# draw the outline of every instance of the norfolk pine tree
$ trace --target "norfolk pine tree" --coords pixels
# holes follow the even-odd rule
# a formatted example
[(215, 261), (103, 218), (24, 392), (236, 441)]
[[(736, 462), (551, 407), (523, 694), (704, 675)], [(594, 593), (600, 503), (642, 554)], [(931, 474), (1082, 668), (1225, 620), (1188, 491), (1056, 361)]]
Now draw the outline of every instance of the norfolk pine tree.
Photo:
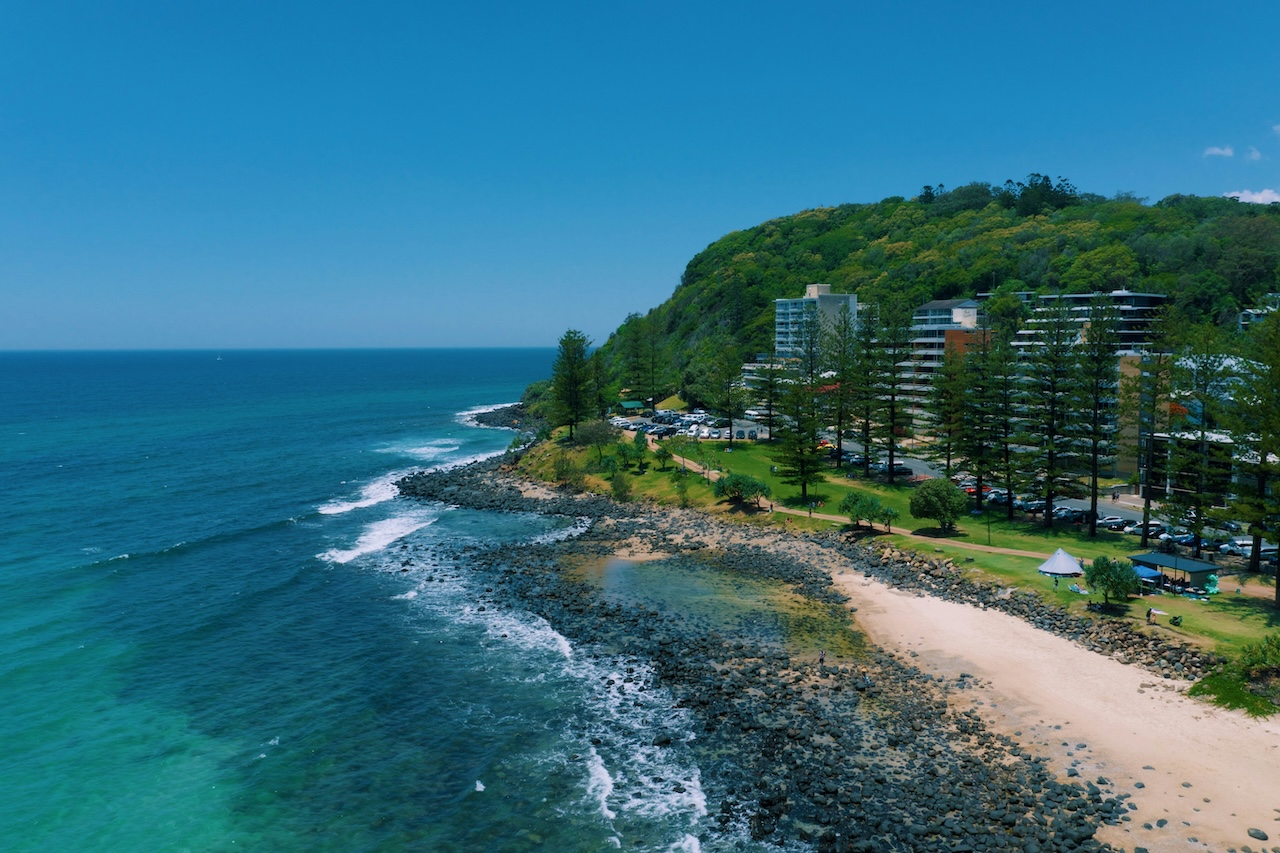
[(595, 404), (587, 353), (591, 342), (582, 332), (571, 328), (565, 332), (559, 342), (558, 353), (552, 370), (552, 400), (556, 425), (569, 425), (569, 439), (573, 440), (576, 426), (590, 417)]
[(1020, 370), (1017, 355), (1009, 337), (997, 331), (985, 360), (986, 368), (985, 380), (987, 387), (981, 401), (987, 408), (981, 417), (991, 441), (995, 459), (994, 468), (1002, 477), (1008, 493), (1005, 504), (1007, 519), (1012, 520), (1014, 515), (1013, 498), (1019, 483), (1020, 472), (1016, 443), (1020, 426), (1017, 409), (1021, 389)]
[(1010, 416), (1008, 409), (1002, 409), (998, 395), (999, 390), (994, 337), (984, 314), (982, 325), (975, 334), (974, 343), (960, 364), (961, 374), (956, 380), (960, 393), (958, 414), (961, 426), (956, 439), (956, 454), (959, 462), (976, 478), (975, 509), (984, 509), (983, 485), (992, 479), (998, 465), (1002, 423), (1007, 423)]
[(1078, 331), (1068, 315), (1065, 303), (1059, 298), (1036, 327), (1039, 333), (1023, 363), (1020, 402), (1022, 421), (1023, 468), (1042, 479), (1045, 504), (1045, 527), (1052, 527), (1054, 502), (1061, 482), (1071, 474), (1072, 451), (1068, 429), (1071, 414), (1070, 399), (1074, 378), (1074, 347)]
[[(830, 420), (835, 426), (837, 451), (843, 450), (843, 436), (847, 425), (851, 423), (853, 416), (854, 392), (856, 385), (855, 373), (858, 353), (857, 320), (846, 302), (840, 308), (835, 318), (823, 328), (821, 355), (827, 371), (832, 374), (833, 389), (826, 394)], [(842, 453), (837, 452), (835, 466), (838, 470), (843, 464)]]
[(1131, 430), (1136, 440), (1140, 487), (1143, 495), (1143, 523), (1140, 546), (1144, 548), (1148, 547), (1151, 516), (1152, 494), (1158, 483), (1162, 484), (1163, 463), (1159, 459), (1154, 435), (1168, 431), (1170, 382), (1172, 355), (1164, 349), (1167, 344), (1157, 330), (1152, 348), (1141, 353), (1137, 371), (1133, 374), (1122, 378), (1120, 387), (1122, 423)]
[(1230, 464), (1229, 449), (1215, 439), (1227, 401), (1235, 389), (1235, 360), (1230, 354), (1227, 340), (1218, 327), (1206, 324), (1182, 329), (1171, 367), (1173, 399), (1168, 448), (1168, 488), (1165, 503), (1165, 510), (1195, 533), (1194, 556), (1200, 556), (1202, 534), (1211, 511), (1230, 487), (1230, 472), (1222, 473), (1222, 463)]
[[(1232, 516), (1246, 523), (1253, 540), (1249, 561), (1249, 571), (1260, 571), (1261, 534), (1268, 522), (1280, 516), (1280, 362), (1280, 313), (1272, 312), (1262, 321), (1251, 326), (1245, 345), (1244, 375), (1229, 403), (1224, 419), (1238, 448), (1237, 463), (1241, 469), (1237, 496), (1231, 505)], [(1280, 610), (1280, 584), (1277, 584), (1276, 607)]]
[(772, 350), (764, 366), (765, 368), (760, 374), (760, 384), (756, 391), (759, 396), (759, 401), (764, 410), (764, 415), (762, 422), (768, 431), (768, 441), (773, 442), (773, 427), (776, 420), (775, 416), (783, 390), (786, 373), (783, 367), (783, 361), (777, 356), (776, 350)]
[(896, 296), (881, 306), (877, 331), (878, 356), (873, 365), (872, 386), (877, 404), (877, 432), (887, 451), (888, 481), (892, 485), (898, 450), (899, 434), (904, 431), (908, 420), (907, 404), (900, 388), (902, 366), (911, 358), (911, 311), (904, 297)]
[(852, 417), (857, 429), (863, 451), (863, 476), (869, 476), (873, 452), (872, 435), (878, 404), (878, 398), (874, 378), (880, 353), (875, 334), (879, 324), (879, 308), (874, 304), (860, 305), (856, 334), (854, 359), (849, 391)]
[[(923, 428), (932, 440), (924, 449), (926, 457), (943, 467), (943, 476), (949, 479), (952, 473), (953, 463), (964, 456), (963, 449), (966, 434), (975, 432), (973, 419), (968, 417), (965, 406), (967, 385), (973, 378), (973, 371), (966, 369), (967, 354), (956, 345), (947, 344), (940, 368), (933, 376), (922, 406), (926, 418)], [(981, 499), (982, 475), (978, 473), (979, 503)]]
[(1074, 416), (1073, 435), (1084, 451), (1089, 467), (1090, 512), (1088, 516), (1088, 536), (1097, 537), (1098, 485), (1101, 458), (1114, 455), (1115, 447), (1118, 385), (1119, 317), (1117, 309), (1108, 296), (1096, 296), (1089, 309), (1089, 317), (1081, 343), (1075, 349), (1075, 366), (1077, 377), (1070, 400)]
[(742, 380), (742, 361), (737, 356), (732, 339), (727, 334), (714, 337), (704, 348), (706, 368), (697, 391), (713, 411), (730, 420), (729, 435), (729, 447), (733, 446), (734, 437), (733, 420), (741, 417), (747, 406), (748, 392)]
[(778, 430), (782, 443), (779, 451), (780, 477), (784, 483), (800, 486), (802, 501), (808, 502), (808, 486), (822, 481), (822, 452), (818, 447), (825, 420), (819, 386), (821, 381), (816, 317), (810, 317), (798, 359), (790, 369), (780, 402), (782, 427)]

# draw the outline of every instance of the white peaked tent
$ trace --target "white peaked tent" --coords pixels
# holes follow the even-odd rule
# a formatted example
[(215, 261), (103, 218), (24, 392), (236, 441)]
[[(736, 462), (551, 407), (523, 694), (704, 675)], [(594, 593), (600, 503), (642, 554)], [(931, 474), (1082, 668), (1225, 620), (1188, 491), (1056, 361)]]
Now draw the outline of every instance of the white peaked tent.
[(1054, 576), (1078, 576), (1083, 574), (1079, 561), (1060, 547), (1052, 556), (1039, 567), (1038, 571), (1043, 574)]

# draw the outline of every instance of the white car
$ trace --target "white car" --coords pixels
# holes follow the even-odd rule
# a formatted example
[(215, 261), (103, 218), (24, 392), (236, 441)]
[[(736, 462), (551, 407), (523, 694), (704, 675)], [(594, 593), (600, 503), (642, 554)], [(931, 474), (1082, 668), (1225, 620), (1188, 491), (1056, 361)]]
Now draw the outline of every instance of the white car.
[(710, 438), (710, 429), (707, 427), (703, 427), (699, 432), (699, 438)]
[[(1226, 542), (1219, 547), (1219, 551), (1224, 554), (1239, 556), (1246, 556), (1250, 554), (1252, 549), (1252, 536), (1233, 536)], [(1265, 551), (1266, 546), (1270, 543), (1264, 543), (1261, 550)]]

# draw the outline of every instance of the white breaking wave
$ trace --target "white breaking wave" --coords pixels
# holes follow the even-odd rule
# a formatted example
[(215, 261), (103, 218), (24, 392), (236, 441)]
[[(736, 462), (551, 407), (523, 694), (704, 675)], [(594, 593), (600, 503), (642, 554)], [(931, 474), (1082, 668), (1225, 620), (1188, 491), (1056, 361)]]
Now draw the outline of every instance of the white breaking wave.
[(346, 549), (331, 549), (316, 556), (320, 559), (337, 564), (345, 564), (360, 556), (378, 551), (398, 540), (434, 522), (438, 516), (420, 510), (372, 523), (366, 527), (353, 547)]
[(604, 765), (603, 760), (593, 747), (590, 751), (590, 755), (588, 763), (589, 775), (587, 786), (587, 796), (598, 803), (600, 812), (606, 819), (611, 821), (616, 818), (616, 813), (609, 808), (608, 801), (614, 790), (614, 782)]
[(376, 452), (407, 456), (423, 461), (433, 461), (457, 452), (461, 446), (461, 442), (455, 439), (435, 439), (424, 443), (402, 444), (392, 445), (378, 449)]
[(352, 499), (330, 501), (318, 508), (318, 513), (326, 515), (342, 514), (353, 510), (372, 506), (393, 499), (399, 493), (395, 483), (411, 472), (401, 471), (385, 474), (362, 488), (359, 497)]
[[(399, 493), (396, 482), (421, 469), (405, 469), (387, 473), (362, 487), (358, 497), (332, 500), (320, 506), (317, 511), (324, 515), (336, 515), (376, 505), (394, 499)], [(461, 448), (458, 443), (450, 443), (416, 448), (385, 449), (378, 452), (392, 452), (421, 458), (425, 460), (437, 459)], [(502, 455), (505, 449), (448, 460), (421, 470), (432, 471), (443, 471), (461, 467)]]
[(557, 653), (568, 661), (575, 655), (570, 641), (556, 630), (542, 617), (526, 613), (492, 610), (480, 612), (469, 608), (466, 615), (483, 624), (489, 637), (510, 643), (522, 649)]
[(495, 428), (479, 423), (476, 419), (477, 415), (482, 414), (517, 405), (519, 401), (513, 402), (493, 404), (477, 407), (459, 412), (455, 415), (455, 420), (460, 423), (469, 427), (488, 428)]

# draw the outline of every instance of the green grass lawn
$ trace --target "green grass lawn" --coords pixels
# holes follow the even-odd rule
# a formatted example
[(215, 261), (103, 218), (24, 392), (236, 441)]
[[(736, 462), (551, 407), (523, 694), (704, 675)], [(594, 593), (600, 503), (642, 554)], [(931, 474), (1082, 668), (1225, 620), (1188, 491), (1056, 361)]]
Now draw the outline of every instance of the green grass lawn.
[[(1085, 526), (1058, 524), (1050, 531), (1041, 523), (1025, 520), (1019, 512), (1013, 521), (1007, 520), (1004, 510), (986, 510), (980, 517), (963, 517), (951, 539), (1014, 549), (1051, 553), (1060, 546), (1073, 555), (1090, 559), (1098, 556), (1123, 557), (1139, 552), (1136, 537), (1099, 529), (1096, 539), (1089, 539)], [(844, 470), (831, 469), (822, 483), (810, 486), (808, 501), (822, 504), (817, 511), (827, 514), (838, 514), (841, 500), (852, 491), (870, 494), (900, 513), (894, 528), (915, 532), (936, 532), (936, 521), (911, 517), (908, 504), (914, 487), (899, 480), (892, 486), (881, 479), (846, 478)], [(726, 445), (714, 449), (714, 442), (703, 443), (704, 456), (713, 467), (752, 476), (770, 484), (774, 503), (803, 510), (804, 506), (798, 487), (785, 484), (772, 469), (776, 464), (774, 445), (736, 442), (731, 452)]]

